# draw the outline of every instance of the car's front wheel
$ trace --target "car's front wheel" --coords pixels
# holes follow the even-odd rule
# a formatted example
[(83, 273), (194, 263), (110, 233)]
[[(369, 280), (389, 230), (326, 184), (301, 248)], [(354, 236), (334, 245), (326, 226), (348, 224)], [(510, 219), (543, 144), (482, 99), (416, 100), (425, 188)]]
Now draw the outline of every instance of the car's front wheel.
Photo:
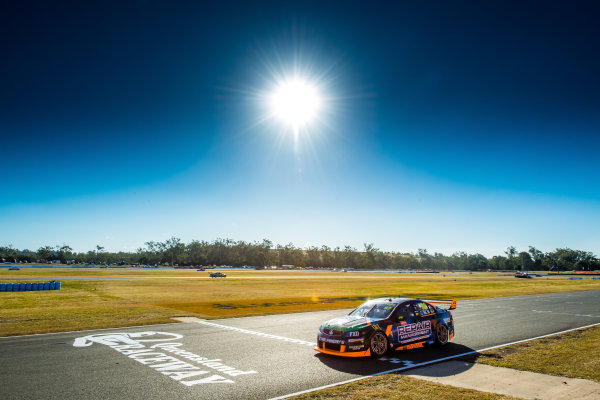
[(439, 346), (443, 346), (447, 344), (449, 340), (449, 335), (448, 328), (444, 325), (440, 323), (437, 327), (436, 332), (436, 342)]
[(370, 348), (372, 356), (376, 357), (380, 357), (384, 355), (388, 350), (389, 345), (386, 336), (380, 331), (376, 331), (372, 336), (370, 342)]

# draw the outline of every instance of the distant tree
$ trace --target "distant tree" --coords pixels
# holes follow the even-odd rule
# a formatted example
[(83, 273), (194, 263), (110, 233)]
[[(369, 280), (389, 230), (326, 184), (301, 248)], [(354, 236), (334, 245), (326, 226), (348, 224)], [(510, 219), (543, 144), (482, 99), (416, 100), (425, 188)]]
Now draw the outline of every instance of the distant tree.
[(595, 257), (593, 253), (584, 251), (577, 250), (577, 260), (575, 264), (575, 268), (579, 270), (592, 270), (600, 267), (600, 262), (597, 257)]
[(9, 245), (4, 247), (0, 247), (0, 258), (4, 259), (7, 261), (14, 262), (18, 257), (18, 250), (14, 248), (10, 243)]
[(65, 263), (73, 258), (73, 250), (70, 246), (66, 245), (62, 245), (64, 246), (56, 246), (57, 250), (57, 253), (58, 257), (62, 263)]
[(338, 267), (338, 266), (335, 259), (334, 251), (332, 251), (332, 249), (325, 245), (323, 245), (320, 250), (321, 256), (321, 266), (330, 268), (331, 267)]
[(179, 258), (184, 254), (185, 248), (185, 244), (181, 243), (181, 239), (175, 237), (171, 237), (160, 246), (163, 252), (163, 262), (168, 262), (172, 266), (176, 263)]
[(193, 240), (190, 244), (187, 245), (185, 250), (189, 257), (190, 263), (197, 265), (204, 265), (208, 264), (208, 251), (209, 243), (204, 241), (200, 242), (200, 241)]
[(38, 256), (40, 260), (44, 260), (48, 261), (54, 258), (54, 248), (51, 246), (42, 246), (44, 247), (40, 247), (37, 251), (37, 256)]
[(545, 257), (544, 253), (532, 246), (529, 246), (529, 253), (534, 263), (534, 268), (537, 269), (541, 269), (544, 263), (544, 259)]
[(488, 269), (489, 265), (489, 263), (486, 257), (480, 254), (472, 254), (468, 256), (468, 269), (471, 270), (484, 270)]
[(531, 245), (527, 252), (518, 252), (514, 246), (508, 247), (502, 256), (494, 256), (489, 259), (480, 254), (468, 254), (464, 252), (457, 252), (449, 256), (437, 252), (432, 255), (424, 248), (418, 249), (417, 253), (383, 252), (372, 243), (364, 243), (364, 250), (360, 251), (350, 246), (331, 248), (327, 246), (302, 248), (295, 247), (291, 242), (283, 246), (264, 239), (260, 242), (235, 241), (231, 239), (217, 239), (212, 242), (194, 240), (188, 244), (183, 243), (180, 238), (172, 237), (164, 242), (146, 242), (145, 247), (139, 248), (134, 252), (109, 252), (99, 245), (93, 250), (77, 253), (68, 245), (58, 246), (44, 246), (35, 251), (14, 249), (10, 246), (0, 246), (0, 257), (11, 260), (32, 261), (39, 259), (51, 260), (59, 258), (63, 262), (72, 258), (78, 262), (101, 262), (124, 261), (128, 263), (186, 265), (250, 265), (254, 266), (293, 265), (300, 267), (311, 266), (320, 268), (329, 267), (377, 269), (408, 269), (433, 268), (442, 270), (455, 269), (481, 270), (488, 269), (498, 270), (517, 269), (550, 269), (554, 264), (561, 269), (591, 270), (600, 268), (600, 260), (592, 252), (560, 248), (552, 252), (543, 253)]
[(283, 246), (277, 245), (278, 252), (279, 258), (279, 266), (288, 265), (301, 266), (302, 258), (298, 256), (298, 252), (296, 248), (292, 243), (288, 243), (287, 245)]
[(467, 269), (469, 268), (468, 255), (464, 252), (455, 252), (452, 256), (452, 265), (457, 269)]
[(322, 266), (319, 248), (314, 246), (310, 246), (306, 249), (308, 261), (308, 265), (314, 267), (320, 267)]
[(263, 256), (261, 257), (263, 261), (261, 265), (267, 267), (272, 265), (275, 264), (275, 254), (272, 249), (273, 247), (273, 243), (269, 240), (264, 238), (260, 246), (260, 254)]
[(99, 263), (101, 263), (103, 258), (103, 256), (102, 258), (105, 249), (103, 246), (97, 245), (96, 246), (96, 261)]
[(517, 249), (513, 246), (509, 246), (505, 252), (507, 256), (510, 269), (517, 269), (517, 264), (515, 259), (517, 254)]
[(530, 254), (531, 253), (525, 252), (523, 251), (518, 254), (518, 263), (521, 270), (530, 270), (534, 266), (534, 262)]
[(597, 268), (599, 267), (599, 262), (597, 257), (593, 253), (579, 250), (574, 250), (567, 248), (560, 248), (547, 254), (546, 257), (550, 259), (559, 269), (572, 270), (587, 270)]
[(352, 246), (345, 246), (341, 256), (342, 260), (342, 266), (345, 268), (354, 268), (358, 265), (356, 261), (357, 251), (356, 249), (351, 247)]
[(375, 248), (373, 243), (368, 243), (370, 244), (365, 243), (364, 246), (363, 260), (362, 263), (363, 267), (369, 269), (373, 269), (375, 266), (375, 254), (380, 250), (376, 248)]
[(554, 255), (557, 260), (558, 264), (562, 267), (566, 269), (574, 269), (575, 265), (578, 260), (578, 253), (575, 251), (568, 248), (561, 248), (555, 250)]
[(490, 267), (495, 270), (503, 270), (512, 269), (507, 258), (502, 256), (493, 256), (491, 260), (490, 261)]
[(24, 249), (23, 250), (13, 249), (16, 250), (16, 257), (18, 261), (27, 262), (31, 262), (36, 261), (36, 252), (30, 251), (32, 250)]
[(420, 267), (424, 269), (432, 269), (433, 267), (433, 261), (431, 256), (428, 252), (427, 249), (418, 249), (418, 252), (417, 252), (420, 264)]

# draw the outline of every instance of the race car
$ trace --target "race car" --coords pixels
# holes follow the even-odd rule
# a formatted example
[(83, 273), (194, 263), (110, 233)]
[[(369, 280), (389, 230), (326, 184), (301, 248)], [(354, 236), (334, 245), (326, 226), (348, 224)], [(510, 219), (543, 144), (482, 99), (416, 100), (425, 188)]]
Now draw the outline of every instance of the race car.
[(456, 300), (448, 301), (439, 301), (391, 297), (374, 299), (366, 302), (345, 316), (339, 317), (326, 322), (321, 325), (317, 337), (317, 345), (313, 348), (322, 353), (350, 357), (380, 357), (392, 350), (404, 350), (418, 348), (430, 345), (436, 345), (445, 346), (454, 336), (453, 316), (449, 311), (432, 303), (449, 303), (449, 310), (456, 309)]
[(221, 272), (213, 272), (208, 275), (212, 278), (217, 278), (221, 277), (225, 278), (226, 276), (226, 274)]
[(517, 272), (513, 275), (517, 278), (521, 278), (532, 279), (533, 277), (532, 275), (526, 272)]

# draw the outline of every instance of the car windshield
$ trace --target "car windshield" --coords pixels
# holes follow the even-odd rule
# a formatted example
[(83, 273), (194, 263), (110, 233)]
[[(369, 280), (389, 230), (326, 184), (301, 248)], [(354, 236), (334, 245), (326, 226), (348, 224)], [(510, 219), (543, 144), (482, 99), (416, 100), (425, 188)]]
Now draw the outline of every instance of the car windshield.
[(350, 313), (349, 315), (362, 317), (382, 319), (388, 318), (396, 306), (397, 303), (381, 303), (371, 304), (367, 303), (362, 305)]

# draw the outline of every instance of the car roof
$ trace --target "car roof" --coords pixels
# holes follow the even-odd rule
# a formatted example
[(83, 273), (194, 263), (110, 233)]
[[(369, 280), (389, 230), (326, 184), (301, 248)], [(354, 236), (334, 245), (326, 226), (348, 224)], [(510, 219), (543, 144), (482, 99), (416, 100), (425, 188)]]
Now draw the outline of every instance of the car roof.
[(399, 304), (407, 301), (416, 300), (411, 298), (390, 297), (381, 297), (383, 298), (379, 298), (373, 299), (367, 302), (378, 303), (385, 303), (387, 302)]

